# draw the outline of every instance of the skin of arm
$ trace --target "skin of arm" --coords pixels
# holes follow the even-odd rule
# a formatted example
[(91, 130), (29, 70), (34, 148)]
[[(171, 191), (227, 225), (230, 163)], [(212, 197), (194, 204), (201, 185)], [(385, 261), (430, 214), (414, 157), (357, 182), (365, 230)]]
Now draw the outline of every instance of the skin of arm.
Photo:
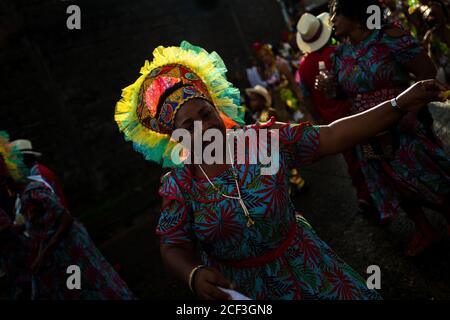
[[(161, 243), (160, 248), (161, 257), (164, 264), (170, 273), (174, 275), (178, 279), (188, 285), (189, 275), (193, 268), (194, 268), (202, 263), (198, 256), (196, 252), (193, 244), (167, 244)], [(163, 198), (162, 207), (165, 207), (169, 202), (168, 198)]]
[(407, 112), (416, 113), (430, 102), (435, 101), (442, 100), (439, 96), (442, 91), (448, 90), (448, 86), (444, 86), (435, 80), (426, 80), (418, 82), (399, 95), (396, 99), (401, 111), (392, 107), (390, 101), (385, 102), (360, 114), (338, 120), (327, 126), (321, 126), (320, 144), (318, 153), (319, 157), (342, 152), (355, 145), (387, 129), (401, 119), (404, 114), (400, 111)]
[[(348, 149), (361, 142), (366, 140), (387, 129), (396, 123), (408, 112), (416, 113), (430, 102), (444, 99), (439, 95), (450, 88), (433, 79), (418, 82), (403, 92), (396, 98), (399, 109), (392, 106), (390, 101), (385, 102), (366, 111), (349, 117), (343, 118), (325, 126), (320, 126), (320, 132), (319, 145), (317, 157), (320, 158), (324, 156), (340, 153)], [(273, 128), (280, 128), (284, 123), (276, 123)]]
[(321, 157), (342, 152), (367, 139), (374, 136), (380, 132), (394, 124), (401, 119), (402, 113), (394, 109), (389, 102), (385, 102), (360, 114), (344, 118), (334, 122), (327, 126), (320, 126), (320, 142), (318, 156)]
[(202, 264), (193, 246), (189, 245), (175, 245), (161, 244), (160, 249), (162, 260), (168, 271), (181, 281), (186, 284), (188, 284), (189, 276), (190, 272), (197, 266)]

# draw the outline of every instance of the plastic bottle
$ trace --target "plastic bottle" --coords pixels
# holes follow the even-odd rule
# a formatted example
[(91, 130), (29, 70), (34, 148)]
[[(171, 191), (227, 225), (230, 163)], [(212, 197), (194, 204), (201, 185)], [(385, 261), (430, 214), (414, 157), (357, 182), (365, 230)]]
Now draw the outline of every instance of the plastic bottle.
[(336, 96), (336, 87), (334, 83), (328, 83), (330, 82), (332, 77), (331, 73), (327, 70), (326, 65), (324, 61), (319, 61), (319, 76), (323, 79), (324, 79), (327, 84), (327, 89), (325, 93), (324, 93), (326, 98), (329, 99), (334, 99)]

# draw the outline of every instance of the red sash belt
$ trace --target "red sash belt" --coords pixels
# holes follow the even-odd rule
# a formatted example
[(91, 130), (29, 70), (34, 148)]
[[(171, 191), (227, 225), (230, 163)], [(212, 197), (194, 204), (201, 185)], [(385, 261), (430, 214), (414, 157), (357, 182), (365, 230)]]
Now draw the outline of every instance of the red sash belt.
[(292, 225), (286, 238), (277, 248), (264, 254), (265, 255), (239, 260), (230, 260), (212, 259), (220, 264), (232, 267), (239, 268), (251, 268), (263, 266), (276, 259), (280, 257), (288, 248), (292, 242), (296, 234), (297, 228), (297, 224), (294, 222)]

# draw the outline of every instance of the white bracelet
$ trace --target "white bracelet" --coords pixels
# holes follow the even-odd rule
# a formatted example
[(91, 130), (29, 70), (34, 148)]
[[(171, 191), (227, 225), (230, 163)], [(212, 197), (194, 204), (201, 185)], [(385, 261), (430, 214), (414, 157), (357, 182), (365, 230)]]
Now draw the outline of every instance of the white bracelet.
[(390, 103), (392, 107), (396, 110), (401, 111), (399, 112), (403, 112), (403, 109), (399, 106), (396, 98), (394, 98), (390, 100)]

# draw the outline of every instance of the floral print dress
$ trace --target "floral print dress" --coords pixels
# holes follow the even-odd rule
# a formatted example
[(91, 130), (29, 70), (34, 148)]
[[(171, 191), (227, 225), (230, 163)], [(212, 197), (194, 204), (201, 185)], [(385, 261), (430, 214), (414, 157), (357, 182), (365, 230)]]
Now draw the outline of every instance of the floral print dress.
[[(431, 116), (425, 112), (424, 121), (417, 121), (417, 134), (409, 134), (401, 132), (398, 126), (394, 126), (388, 131), (362, 145), (356, 146), (355, 151), (358, 160), (358, 164), (363, 173), (371, 196), (382, 220), (394, 217), (397, 213), (400, 206), (401, 196), (406, 194), (413, 195), (418, 200), (439, 205), (444, 203), (450, 194), (450, 158), (445, 152), (440, 142), (431, 129)], [(356, 45), (348, 44), (343, 44), (333, 56), (334, 69), (339, 85), (352, 101), (351, 114), (357, 114), (395, 97), (409, 86), (409, 76), (403, 65), (419, 55), (423, 50), (412, 36), (406, 33), (398, 37), (389, 36), (385, 30), (374, 30), (369, 37)], [(372, 149), (383, 148), (390, 152), (380, 158), (376, 159), (365, 152), (366, 148), (370, 143)]]
[[(84, 299), (100, 300), (121, 299), (133, 299), (133, 295), (123, 281), (96, 247), (85, 229), (78, 221), (74, 220), (68, 231), (54, 251), (44, 261), (43, 266), (37, 274), (32, 277), (32, 299), (40, 300), (45, 299), (55, 300)], [(21, 201), (22, 209), (26, 219), (26, 226), (31, 238), (32, 256), (36, 257), (39, 251), (46, 246), (48, 242), (58, 229), (61, 215), (68, 211), (61, 204), (54, 192), (43, 183), (35, 181), (30, 181), (21, 195)], [(72, 265), (79, 266), (81, 273), (81, 290), (68, 290), (66, 283), (70, 274), (66, 274), (67, 268)]]
[[(236, 200), (224, 198), (204, 179), (193, 176), (190, 166), (174, 169), (162, 177), (161, 196), (168, 200), (163, 207), (156, 231), (162, 244), (198, 244), (203, 264), (217, 268), (227, 278), (237, 284), (237, 290), (253, 299), (340, 299), (380, 299), (376, 291), (368, 289), (364, 280), (351, 268), (346, 264), (322, 241), (303, 217), (296, 213), (288, 193), (290, 168), (296, 163), (309, 164), (316, 158), (319, 142), (319, 127), (304, 123), (300, 125), (284, 125), (280, 130), (272, 128), (271, 132), (280, 139), (279, 171), (273, 175), (261, 175), (261, 163), (251, 164), (248, 152), (246, 164), (235, 164), (237, 178), (243, 199), (255, 224), (249, 228), (243, 210)], [(215, 186), (220, 186), (224, 194), (236, 196), (237, 190), (231, 167), (210, 179)], [(272, 142), (264, 143), (258, 141), (259, 147), (266, 147), (270, 153)], [(252, 126), (258, 131), (261, 127)]]

